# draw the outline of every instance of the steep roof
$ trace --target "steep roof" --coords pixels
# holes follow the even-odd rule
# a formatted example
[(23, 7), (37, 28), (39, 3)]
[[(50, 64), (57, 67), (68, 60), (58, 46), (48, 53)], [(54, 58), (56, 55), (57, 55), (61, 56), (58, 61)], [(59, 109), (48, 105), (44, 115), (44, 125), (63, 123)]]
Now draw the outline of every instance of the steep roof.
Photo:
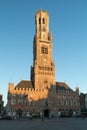
[(64, 82), (56, 82), (56, 89), (59, 90), (59, 89), (64, 90), (69, 90), (74, 91)]
[(33, 86), (31, 82), (32, 81), (22, 80), (14, 87), (17, 88), (33, 88)]
[[(17, 88), (33, 88), (32, 82), (27, 80), (22, 80), (14, 87)], [(56, 87), (56, 90), (69, 90), (74, 91), (64, 82), (56, 82), (56, 86), (52, 86), (52, 88)]]

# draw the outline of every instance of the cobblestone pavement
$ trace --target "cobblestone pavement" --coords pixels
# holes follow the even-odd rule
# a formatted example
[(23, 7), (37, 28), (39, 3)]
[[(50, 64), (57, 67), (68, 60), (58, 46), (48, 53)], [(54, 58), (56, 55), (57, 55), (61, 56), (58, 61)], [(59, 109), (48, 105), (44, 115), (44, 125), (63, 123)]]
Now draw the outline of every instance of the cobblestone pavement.
[(0, 130), (87, 130), (87, 118), (84, 119), (84, 120), (81, 118), (61, 118), (59, 119), (46, 119), (43, 121), (40, 119), (34, 119), (30, 120), (26, 119), (22, 120), (23, 119), (19, 120), (20, 119), (14, 120), (0, 120)]

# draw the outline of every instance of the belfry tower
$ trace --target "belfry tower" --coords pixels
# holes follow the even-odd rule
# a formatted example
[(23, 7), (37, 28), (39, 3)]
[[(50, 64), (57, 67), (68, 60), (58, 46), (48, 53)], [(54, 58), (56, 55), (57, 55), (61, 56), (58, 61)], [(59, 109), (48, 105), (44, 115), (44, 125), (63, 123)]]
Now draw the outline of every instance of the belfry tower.
[(49, 32), (49, 16), (47, 11), (45, 11), (41, 10), (37, 12), (35, 18), (35, 26), (36, 24), (35, 32), (36, 30), (33, 43), (33, 67), (31, 67), (31, 80), (33, 84), (33, 87), (36, 89), (41, 89), (50, 88), (51, 85), (55, 85), (55, 65), (52, 58), (52, 34), (53, 33)]

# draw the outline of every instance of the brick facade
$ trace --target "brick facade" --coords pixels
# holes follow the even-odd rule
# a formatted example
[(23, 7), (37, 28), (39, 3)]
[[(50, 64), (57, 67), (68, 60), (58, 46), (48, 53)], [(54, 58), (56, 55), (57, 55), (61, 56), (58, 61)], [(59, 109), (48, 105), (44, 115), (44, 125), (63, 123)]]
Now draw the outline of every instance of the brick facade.
[(22, 109), (23, 113), (21, 114), (26, 115), (31, 112), (35, 113), (40, 113), (42, 110), (43, 108), (45, 116), (46, 114), (52, 113), (54, 114), (60, 112), (58, 111), (65, 112), (74, 111), (78, 111), (80, 110), (79, 97), (79, 90), (77, 87), (76, 91), (73, 91), (66, 83), (62, 82), (56, 82), (55, 79), (55, 65), (52, 56), (52, 34), (53, 33), (49, 32), (49, 16), (47, 11), (41, 11), (43, 10), (36, 12), (35, 21), (36, 29), (33, 44), (33, 65), (31, 68), (31, 81), (23, 81), (25, 80), (20, 81), (15, 87), (13, 83), (9, 83), (8, 90), (8, 101), (7, 105), (8, 109), (8, 112), (13, 113), (17, 112), (18, 109)]

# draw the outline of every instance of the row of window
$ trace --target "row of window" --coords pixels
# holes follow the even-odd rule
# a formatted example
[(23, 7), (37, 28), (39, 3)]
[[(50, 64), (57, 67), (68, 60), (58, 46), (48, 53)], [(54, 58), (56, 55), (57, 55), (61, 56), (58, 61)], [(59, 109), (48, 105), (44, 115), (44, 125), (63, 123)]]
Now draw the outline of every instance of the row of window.
[(55, 75), (51, 72), (37, 72), (41, 75)]
[[(78, 106), (78, 105), (77, 101), (61, 101), (63, 100), (59, 101), (56, 103), (60, 106)], [(24, 101), (26, 102), (18, 101), (17, 103), (15, 99), (13, 100), (11, 100), (11, 105), (26, 105), (24, 106), (30, 105), (28, 106), (33, 105), (34, 105), (34, 101), (29, 101), (31, 102), (27, 101), (29, 102)], [(55, 103), (55, 100), (52, 101)], [(45, 100), (44, 103), (45, 105)]]
[(69, 95), (71, 96), (67, 95), (69, 96), (65, 95), (61, 96), (63, 95), (58, 95), (58, 99), (62, 99), (60, 98), (65, 99), (69, 99), (73, 100), (73, 97), (75, 99), (79, 99), (79, 97), (75, 96), (71, 95), (73, 96)]
[(11, 100), (11, 105), (26, 105), (24, 106), (29, 105), (34, 105), (34, 102), (32, 101), (28, 102), (30, 101), (25, 101), (25, 102), (17, 100), (19, 101), (17, 101), (14, 99)]
[(45, 24), (45, 20), (46, 19), (42, 18), (43, 19), (39, 18), (39, 23), (40, 25), (42, 20), (42, 24)]
[(76, 102), (70, 101), (59, 101), (58, 104), (60, 106), (77, 106), (78, 104), (76, 100)]
[[(64, 90), (60, 89), (54, 90), (55, 89), (50, 89), (50, 92), (61, 93), (71, 93), (71, 91), (69, 90)], [(55, 85), (55, 87), (56, 87), (56, 86)]]
[(39, 69), (42, 70), (52, 71), (52, 67), (49, 67), (39, 66)]

